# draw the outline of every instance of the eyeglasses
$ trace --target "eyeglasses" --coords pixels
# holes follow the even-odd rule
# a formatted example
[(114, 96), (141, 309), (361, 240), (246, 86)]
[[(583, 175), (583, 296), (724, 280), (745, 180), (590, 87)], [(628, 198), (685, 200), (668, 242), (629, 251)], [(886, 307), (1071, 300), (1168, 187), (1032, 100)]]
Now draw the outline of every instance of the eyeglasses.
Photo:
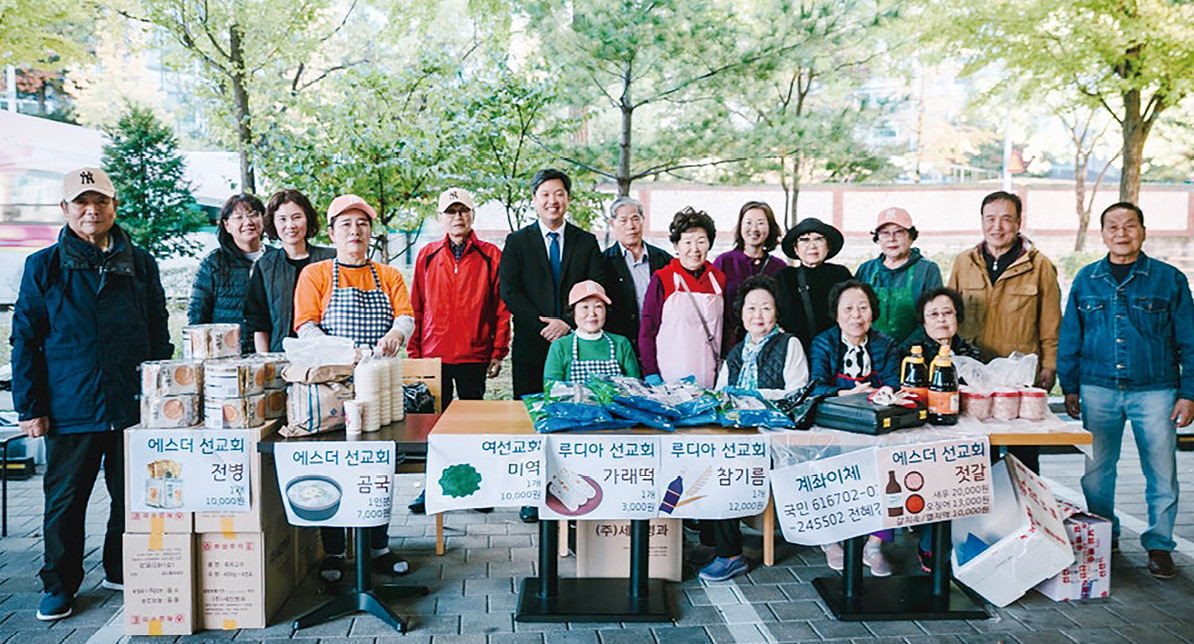
[(827, 239), (821, 235), (806, 235), (796, 239), (797, 244), (819, 244), (826, 243)]
[(263, 219), (262, 213), (253, 211), (248, 213), (238, 212), (228, 217), (228, 221), (238, 223), (245, 221), (259, 221)]
[(879, 231), (877, 234), (878, 238), (883, 239), (900, 239), (908, 236), (908, 230), (901, 228), (896, 228), (893, 230), (889, 230)]
[(945, 310), (938, 310), (924, 313), (924, 316), (929, 319), (937, 320), (956, 317), (956, 312), (950, 308)]
[(466, 207), (459, 208), (451, 208), (441, 213), (450, 218), (458, 216), (463, 217), (467, 216), (472, 213), (472, 210)]

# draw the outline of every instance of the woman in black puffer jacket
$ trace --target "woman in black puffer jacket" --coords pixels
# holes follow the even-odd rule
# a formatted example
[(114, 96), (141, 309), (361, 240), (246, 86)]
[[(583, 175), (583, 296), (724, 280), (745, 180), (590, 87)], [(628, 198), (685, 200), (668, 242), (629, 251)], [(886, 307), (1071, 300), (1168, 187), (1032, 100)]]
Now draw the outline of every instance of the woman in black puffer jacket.
[(188, 312), (189, 324), (235, 323), (241, 326), (241, 354), (252, 353), (254, 349), (252, 334), (243, 327), (244, 303), (250, 271), (254, 263), (265, 252), (262, 243), (264, 206), (258, 198), (245, 192), (229, 198), (222, 206), (218, 233), (220, 247), (208, 254), (201, 263), (193, 286)]

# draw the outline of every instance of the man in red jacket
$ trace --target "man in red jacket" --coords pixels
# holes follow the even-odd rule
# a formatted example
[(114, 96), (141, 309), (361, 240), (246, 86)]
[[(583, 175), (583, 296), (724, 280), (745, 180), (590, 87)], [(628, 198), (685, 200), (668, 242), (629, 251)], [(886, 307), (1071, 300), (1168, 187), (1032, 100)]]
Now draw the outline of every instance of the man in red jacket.
[(451, 188), (439, 195), (438, 218), (446, 233), (444, 240), (429, 244), (421, 250), (416, 261), (412, 292), (415, 326), (407, 347), (410, 358), (438, 357), (442, 360), (443, 408), (447, 407), (455, 395), (464, 400), (478, 400), (484, 397), (487, 378), (496, 377), (500, 371), (502, 359), (508, 354), (511, 334), (510, 314), (499, 294), (498, 269), (502, 251), (495, 245), (478, 239), (472, 229), (475, 214), (473, 198), (467, 190)]

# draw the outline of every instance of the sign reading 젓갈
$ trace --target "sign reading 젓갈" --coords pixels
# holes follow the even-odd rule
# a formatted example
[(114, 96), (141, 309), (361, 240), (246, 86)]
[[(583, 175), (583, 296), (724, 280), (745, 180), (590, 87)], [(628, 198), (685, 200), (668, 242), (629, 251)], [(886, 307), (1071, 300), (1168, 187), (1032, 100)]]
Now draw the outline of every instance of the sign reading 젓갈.
[(389, 524), (391, 514), (396, 451), (394, 443), (389, 441), (280, 442), (275, 445), (275, 459), (279, 485), (289, 523), (299, 526), (364, 527)]
[(729, 519), (761, 514), (766, 507), (769, 497), (768, 472), (770, 468), (770, 440), (765, 434), (740, 436), (678, 435), (660, 437), (659, 517)]
[(786, 540), (801, 545), (820, 545), (875, 532), (881, 529), (930, 523), (990, 512), (992, 500), (988, 440), (983, 437), (884, 447), (867, 447), (829, 458), (808, 461), (773, 470), (771, 476), (778, 520)]
[(125, 500), (133, 512), (247, 512), (250, 508), (250, 451), (253, 447), (248, 430), (170, 429), (138, 429), (125, 432), (128, 449), (129, 487), (131, 498)]
[(542, 458), (544, 438), (537, 436), (517, 437), (501, 436), (444, 435), (435, 437), (428, 445), (426, 499), (427, 511), (432, 514), (452, 510), (486, 507), (540, 505), (543, 492)]
[(659, 462), (659, 439), (653, 436), (581, 436), (561, 434), (546, 435), (544, 455), (546, 482), (544, 499), (540, 506), (540, 516), (549, 519), (583, 518), (588, 519), (648, 519), (657, 516), (659, 502), (656, 487)]

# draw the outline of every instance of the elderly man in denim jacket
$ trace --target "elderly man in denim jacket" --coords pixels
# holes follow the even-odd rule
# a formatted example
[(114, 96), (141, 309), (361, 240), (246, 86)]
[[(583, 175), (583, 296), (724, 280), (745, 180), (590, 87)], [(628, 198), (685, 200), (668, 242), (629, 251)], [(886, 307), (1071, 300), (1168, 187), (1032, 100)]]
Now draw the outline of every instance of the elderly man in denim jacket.
[(1058, 355), (1058, 371), (1069, 415), (1083, 420), (1084, 427), (1093, 434), (1093, 454), (1087, 459), (1082, 484), (1089, 511), (1113, 520), (1113, 550), (1118, 544), (1119, 523), (1114, 514), (1115, 483), (1125, 421), (1130, 419), (1145, 478), (1149, 526), (1140, 538), (1148, 554), (1148, 571), (1157, 578), (1168, 579), (1177, 575), (1171, 554), (1176, 545), (1172, 535), (1177, 513), (1176, 427), (1186, 427), (1194, 417), (1194, 337), (1187, 328), (1194, 317), (1194, 306), (1186, 277), (1174, 267), (1151, 258), (1141, 251), (1145, 235), (1142, 210), (1130, 203), (1121, 202), (1108, 207), (1101, 215), (1102, 239), (1110, 251), (1106, 258), (1083, 268), (1074, 280), (1061, 327)]

